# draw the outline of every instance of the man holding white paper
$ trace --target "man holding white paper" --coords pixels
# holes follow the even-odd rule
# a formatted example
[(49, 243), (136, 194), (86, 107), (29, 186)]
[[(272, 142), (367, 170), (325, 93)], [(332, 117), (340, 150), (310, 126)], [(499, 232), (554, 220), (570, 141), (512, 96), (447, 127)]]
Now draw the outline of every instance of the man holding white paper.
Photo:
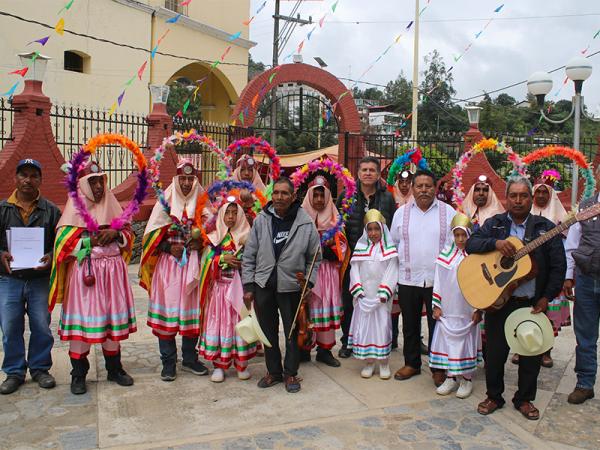
[[(52, 203), (41, 196), (39, 190), (42, 180), (42, 166), (38, 161), (31, 159), (23, 159), (17, 164), (15, 180), (16, 189), (8, 199), (0, 202), (0, 325), (3, 337), (4, 358), (2, 368), (7, 377), (0, 386), (0, 394), (9, 394), (15, 392), (25, 380), (28, 367), (33, 380), (43, 388), (49, 389), (55, 387), (55, 380), (48, 372), (52, 365), (51, 352), (54, 340), (49, 327), (50, 317), (48, 306), (49, 279), (52, 257), (52, 248), (55, 237), (55, 229), (61, 214), (59, 209)], [(31, 333), (28, 351), (26, 355), (24, 338), (25, 324), (25, 314), (27, 314)]]

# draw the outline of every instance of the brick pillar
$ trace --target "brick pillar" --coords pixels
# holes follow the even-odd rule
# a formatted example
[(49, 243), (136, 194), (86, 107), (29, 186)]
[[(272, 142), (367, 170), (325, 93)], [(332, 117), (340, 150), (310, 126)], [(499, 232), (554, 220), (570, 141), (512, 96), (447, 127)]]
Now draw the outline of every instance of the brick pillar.
[(0, 198), (4, 199), (8, 197), (15, 188), (14, 177), (18, 161), (27, 158), (37, 159), (43, 165), (43, 174), (41, 192), (44, 197), (59, 205), (64, 205), (66, 198), (65, 188), (61, 182), (65, 175), (60, 169), (65, 161), (55, 141), (50, 120), (51, 103), (49, 98), (42, 93), (42, 81), (26, 80), (23, 92), (13, 97), (12, 105), (15, 111), (14, 115), (12, 132), (14, 140), (7, 143), (0, 153)]

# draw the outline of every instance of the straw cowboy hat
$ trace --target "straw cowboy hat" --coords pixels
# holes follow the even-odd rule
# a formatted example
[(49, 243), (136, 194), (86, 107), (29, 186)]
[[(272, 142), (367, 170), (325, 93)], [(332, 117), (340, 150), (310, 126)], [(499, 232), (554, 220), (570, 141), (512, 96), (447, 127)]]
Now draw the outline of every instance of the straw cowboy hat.
[(552, 325), (550, 321), (545, 314), (541, 313), (535, 314), (531, 313), (531, 308), (520, 308), (512, 312), (507, 318), (505, 324), (505, 334), (507, 342), (511, 350), (515, 353), (524, 356), (536, 356), (544, 353), (553, 347), (554, 343), (554, 337)]
[(244, 305), (241, 309), (240, 314), (242, 318), (235, 326), (236, 330), (243, 340), (250, 344), (260, 340), (264, 345), (270, 348), (271, 344), (260, 327), (253, 307), (250, 313)]

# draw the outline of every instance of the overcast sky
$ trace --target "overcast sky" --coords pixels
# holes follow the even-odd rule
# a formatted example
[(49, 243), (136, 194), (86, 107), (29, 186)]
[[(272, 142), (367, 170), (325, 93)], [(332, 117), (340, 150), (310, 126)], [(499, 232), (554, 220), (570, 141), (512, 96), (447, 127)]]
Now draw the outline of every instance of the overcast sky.
[[(470, 97), (527, 79), (531, 73), (540, 70), (548, 71), (565, 64), (589, 45), (588, 55), (600, 50), (600, 36), (591, 40), (600, 27), (600, 0), (506, 0), (500, 13), (492, 12), (503, 2), (486, 0), (431, 0), (421, 16), (420, 37), (420, 70), (424, 69), (423, 56), (435, 49), (443, 56), (447, 68), (453, 65), (454, 83), (458, 98)], [(335, 14), (330, 13), (333, 0), (321, 1), (302, 1), (299, 11), (303, 19), (311, 15), (314, 22), (318, 22), (325, 11), (329, 13), (322, 28), (317, 27), (310, 40), (305, 42), (303, 52), (304, 62), (316, 65), (313, 56), (320, 56), (328, 65), (327, 70), (339, 77), (357, 79), (399, 34), (404, 33), (401, 39), (361, 80), (384, 85), (402, 71), (407, 77), (412, 78), (414, 27), (408, 32), (404, 29), (414, 17), (415, 0), (339, 0)], [(268, 0), (267, 5), (251, 23), (250, 38), (259, 44), (250, 51), (255, 60), (270, 64), (272, 57), (273, 20), (274, 0)], [(583, 94), (589, 111), (600, 116), (600, 54), (590, 57), (595, 72), (584, 84)], [(573, 93), (571, 81), (555, 96), (566, 75), (562, 69), (552, 74), (554, 85), (548, 100), (570, 99)], [(297, 27), (282, 56), (292, 53), (313, 26)], [(519, 100), (525, 99), (527, 91), (525, 84), (504, 91)], [(289, 14), (296, 1), (281, 1), (282, 14)], [(470, 43), (474, 44), (456, 64), (454, 59)], [(252, 0), (251, 16), (264, 0)], [(495, 20), (475, 39), (491, 16)], [(420, 7), (427, 6), (427, 0), (420, 0)]]

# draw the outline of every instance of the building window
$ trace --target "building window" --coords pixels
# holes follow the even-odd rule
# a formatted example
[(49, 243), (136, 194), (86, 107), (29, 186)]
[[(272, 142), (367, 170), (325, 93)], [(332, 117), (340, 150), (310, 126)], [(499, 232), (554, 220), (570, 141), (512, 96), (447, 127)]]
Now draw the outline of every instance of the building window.
[(86, 54), (82, 52), (76, 51), (70, 50), (72, 51), (64, 51), (64, 70), (76, 72), (81, 73), (89, 73), (90, 57)]
[(180, 6), (181, 0), (165, 0), (165, 8), (175, 12), (178, 13), (182, 14), (187, 15), (187, 6)]

